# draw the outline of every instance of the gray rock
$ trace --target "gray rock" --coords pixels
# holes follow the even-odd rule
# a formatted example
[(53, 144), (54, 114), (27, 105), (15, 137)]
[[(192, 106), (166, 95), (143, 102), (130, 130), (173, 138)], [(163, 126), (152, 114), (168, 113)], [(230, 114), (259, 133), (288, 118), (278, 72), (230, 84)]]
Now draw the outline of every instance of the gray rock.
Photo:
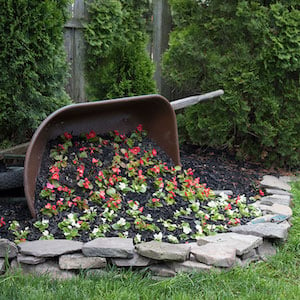
[(52, 261), (48, 261), (44, 263), (36, 265), (33, 265), (18, 263), (16, 259), (11, 263), (11, 270), (14, 271), (17, 269), (21, 269), (22, 273), (26, 274), (30, 274), (38, 276), (43, 275), (47, 275), (55, 279), (70, 279), (76, 276), (76, 274), (72, 272), (63, 270), (60, 269), (57, 263)]
[(291, 217), (293, 213), (291, 208), (287, 206), (278, 204), (274, 204), (270, 206), (266, 205), (259, 205), (259, 208), (266, 213), (273, 214), (280, 214), (285, 215), (289, 218)]
[(300, 177), (298, 176), (280, 176), (279, 179), (282, 180), (282, 181), (287, 183), (292, 182), (300, 181)]
[(263, 180), (260, 182), (261, 186), (271, 188), (279, 189), (287, 191), (291, 191), (291, 187), (285, 182), (281, 180), (274, 176), (269, 175), (265, 175), (264, 177), (263, 175)]
[(166, 277), (174, 277), (176, 274), (176, 272), (171, 269), (168, 265), (164, 264), (157, 264), (149, 267), (149, 269), (155, 276)]
[(267, 214), (260, 217), (256, 217), (258, 218), (253, 219), (246, 224), (253, 224), (262, 223), (271, 222), (271, 219), (275, 216), (277, 215), (274, 214)]
[(169, 263), (170, 268), (176, 272), (177, 273), (182, 273), (199, 272), (208, 271), (212, 269), (212, 266), (211, 266), (201, 263), (200, 262), (191, 260), (186, 260), (188, 261), (180, 262), (173, 262)]
[(271, 194), (280, 195), (286, 195), (291, 196), (293, 195), (289, 192), (283, 190), (277, 189), (267, 188), (265, 189), (266, 193), (267, 194), (269, 194), (273, 195)]
[(281, 204), (279, 205), (291, 206), (292, 202), (291, 201), (291, 197), (288, 195), (269, 195), (271, 196), (266, 196), (261, 198), (261, 204), (266, 205)]
[(17, 260), (19, 263), (35, 265), (38, 264), (43, 263), (45, 262), (45, 258), (43, 257), (38, 257), (26, 255), (18, 254), (17, 259)]
[(266, 240), (265, 239), (264, 243), (257, 248), (257, 253), (261, 259), (265, 261), (270, 257), (276, 255), (276, 249), (272, 244), (272, 243)]
[(229, 248), (228, 246), (224, 246), (220, 244), (219, 243), (218, 247), (216, 243), (210, 243), (205, 245), (194, 248), (192, 254), (195, 256), (196, 260), (205, 264), (212, 265), (219, 267), (229, 267), (233, 266), (234, 263), (236, 258), (236, 249), (234, 248)]
[(208, 243), (216, 243), (221, 246), (231, 248), (235, 248), (236, 250), (237, 255), (243, 255), (243, 254), (248, 252), (262, 244), (263, 241), (261, 237), (246, 235), (235, 233), (222, 233), (212, 236), (210, 236), (202, 237), (197, 240), (197, 244), (200, 246), (204, 245)]
[(147, 242), (136, 245), (136, 249), (139, 254), (143, 256), (157, 260), (162, 260), (171, 261), (169, 260), (178, 261), (184, 261), (188, 259), (191, 247), (187, 244), (173, 244), (162, 242), (154, 241), (150, 241), (152, 242)]
[(20, 253), (27, 255), (30, 255), (40, 257), (52, 257), (59, 256), (63, 254), (81, 251), (83, 244), (82, 242), (67, 240), (62, 240), (56, 239), (58, 240), (41, 240), (26, 242), (21, 243), (18, 245), (20, 249)]
[(8, 258), (12, 258), (16, 257), (18, 252), (18, 248), (17, 248), (16, 244), (6, 239), (0, 239), (0, 258), (3, 258), (7, 256)]
[(1, 258), (0, 259), (0, 275), (3, 274), (4, 274), (5, 270), (5, 260)]
[(87, 243), (83, 245), (82, 251), (85, 256), (98, 256), (102, 257), (121, 258), (129, 258), (133, 257), (134, 251), (133, 239), (129, 238), (124, 238), (112, 237), (110, 238), (98, 238)]
[(97, 269), (101, 268), (106, 267), (106, 259), (101, 257), (87, 257), (82, 254), (78, 253), (74, 253), (76, 254), (66, 254), (59, 257), (59, 265), (60, 269), (68, 270), (83, 269)]
[(255, 257), (257, 254), (255, 249), (253, 249), (248, 252), (242, 255), (241, 258), (243, 260), (245, 260), (249, 258)]
[(153, 260), (149, 258), (139, 255), (135, 250), (133, 258), (128, 259), (118, 258), (112, 258), (112, 263), (119, 267), (145, 267), (151, 265), (153, 262)]
[(283, 240), (287, 239), (288, 231), (285, 225), (279, 224), (268, 222), (270, 223), (263, 223), (244, 225), (239, 226), (230, 228), (231, 231), (237, 233), (248, 235), (252, 235), (265, 238), (274, 238)]
[(231, 196), (233, 195), (233, 191), (231, 190), (213, 190), (213, 191), (216, 196), (220, 196), (223, 192), (225, 195)]

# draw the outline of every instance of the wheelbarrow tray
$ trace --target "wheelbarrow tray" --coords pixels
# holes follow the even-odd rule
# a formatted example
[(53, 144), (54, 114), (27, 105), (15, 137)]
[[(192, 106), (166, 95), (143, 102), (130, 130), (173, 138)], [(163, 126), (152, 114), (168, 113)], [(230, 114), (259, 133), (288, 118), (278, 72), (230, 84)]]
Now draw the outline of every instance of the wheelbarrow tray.
[(175, 111), (167, 99), (159, 95), (148, 95), (146, 96), (141, 96), (70, 105), (62, 108), (53, 113), (43, 121), (36, 131), (29, 145), (26, 155), (24, 167), (24, 187), (26, 199), (32, 216), (36, 218), (35, 205), (35, 195), (36, 183), (39, 173), (44, 152), (48, 141), (61, 135), (65, 132), (69, 132), (76, 135), (93, 130), (98, 134), (103, 134), (116, 129), (122, 133), (126, 133), (133, 130), (141, 123), (146, 131), (147, 130), (149, 137), (160, 146), (173, 161), (176, 166), (180, 164), (178, 137)]

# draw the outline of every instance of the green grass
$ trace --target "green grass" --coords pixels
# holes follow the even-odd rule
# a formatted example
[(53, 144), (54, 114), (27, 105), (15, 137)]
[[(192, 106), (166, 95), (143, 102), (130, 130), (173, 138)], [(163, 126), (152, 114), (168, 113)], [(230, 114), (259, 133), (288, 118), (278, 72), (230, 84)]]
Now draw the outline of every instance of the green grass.
[(290, 231), (288, 242), (278, 246), (279, 253), (266, 263), (253, 264), (243, 269), (237, 267), (228, 272), (204, 274), (179, 275), (174, 278), (162, 281), (153, 281), (149, 276), (142, 273), (112, 269), (106, 274), (100, 277), (86, 277), (82, 276), (76, 279), (61, 281), (53, 280), (46, 277), (35, 277), (18, 274), (0, 276), (0, 299), (22, 299), (26, 300), (59, 299), (107, 299), (111, 300), (117, 299), (223, 299), (300, 299), (300, 182), (293, 185), (294, 205), (293, 226)]

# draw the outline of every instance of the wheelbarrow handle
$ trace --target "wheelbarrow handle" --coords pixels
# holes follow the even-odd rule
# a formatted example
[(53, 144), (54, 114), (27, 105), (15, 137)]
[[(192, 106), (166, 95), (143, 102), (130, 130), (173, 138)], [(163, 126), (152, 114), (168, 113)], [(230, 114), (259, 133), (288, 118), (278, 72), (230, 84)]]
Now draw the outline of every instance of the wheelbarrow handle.
[(224, 92), (222, 89), (211, 92), (201, 95), (193, 96), (177, 100), (170, 102), (171, 105), (175, 111), (186, 107), (191, 106), (200, 102), (206, 101), (213, 98), (218, 97), (224, 94)]

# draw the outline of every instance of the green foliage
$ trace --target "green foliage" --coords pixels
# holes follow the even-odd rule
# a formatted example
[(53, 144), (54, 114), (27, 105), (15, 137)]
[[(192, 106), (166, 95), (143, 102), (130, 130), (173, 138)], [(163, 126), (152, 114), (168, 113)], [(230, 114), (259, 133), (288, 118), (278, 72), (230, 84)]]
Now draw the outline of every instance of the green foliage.
[(70, 102), (63, 88), (66, 75), (66, 62), (63, 48), (62, 29), (66, 19), (65, 8), (68, 0), (53, 1), (23, 0), (0, 0), (0, 68), (1, 72), (0, 81), (0, 141), (12, 140), (14, 144), (30, 137), (33, 131), (48, 114)]
[(238, 156), (245, 158), (249, 157), (279, 166), (300, 166), (300, 103), (299, 82), (300, 60), (300, 8), (297, 1), (227, 1), (213, 0), (207, 1), (185, 0), (170, 0), (176, 29), (171, 33), (170, 46), (164, 57), (164, 69), (166, 74), (182, 91), (191, 94), (223, 88), (225, 95), (206, 104), (197, 105), (188, 109), (178, 118), (182, 138), (203, 145), (218, 147), (228, 147), (235, 150)]
[(85, 38), (87, 42), (87, 58), (86, 65), (88, 86), (87, 91), (90, 99), (104, 99), (145, 94), (156, 92), (153, 78), (153, 66), (149, 56), (146, 51), (147, 40), (146, 25), (146, 20), (145, 16), (149, 10), (149, 0), (109, 0), (95, 0), (88, 3), (89, 21), (85, 28)]

